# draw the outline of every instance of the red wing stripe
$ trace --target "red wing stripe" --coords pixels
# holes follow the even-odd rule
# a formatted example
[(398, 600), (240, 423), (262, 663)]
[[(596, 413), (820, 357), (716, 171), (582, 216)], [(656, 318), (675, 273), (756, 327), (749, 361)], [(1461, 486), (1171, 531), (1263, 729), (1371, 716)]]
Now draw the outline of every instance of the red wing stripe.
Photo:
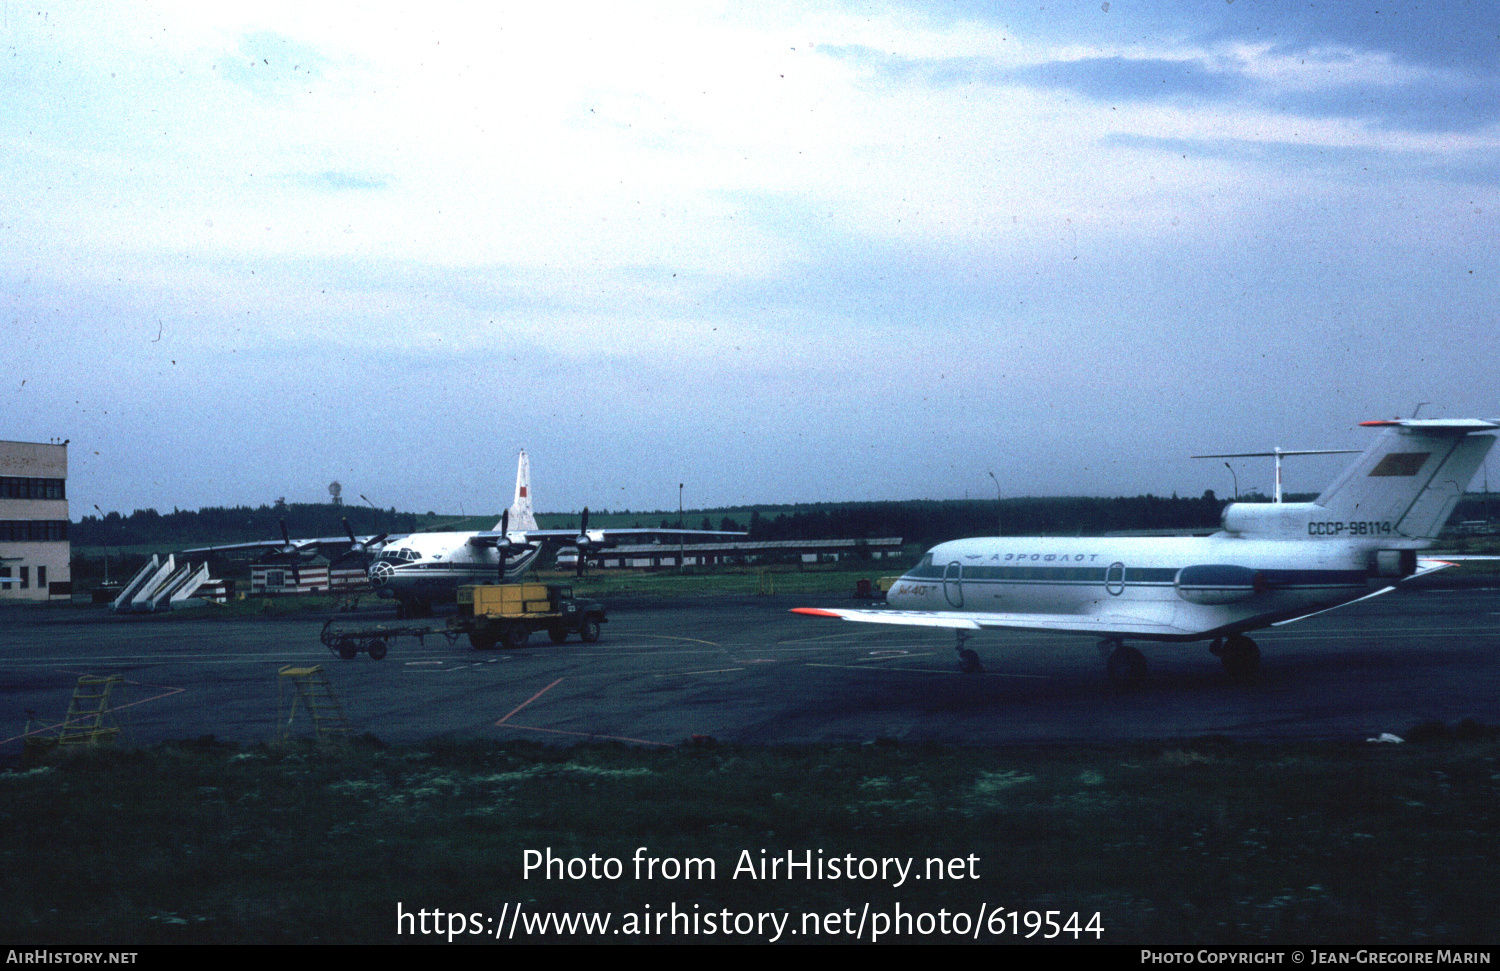
[(816, 608), (792, 608), (791, 612), (805, 615), (825, 617), (840, 618), (841, 615), (832, 611)]

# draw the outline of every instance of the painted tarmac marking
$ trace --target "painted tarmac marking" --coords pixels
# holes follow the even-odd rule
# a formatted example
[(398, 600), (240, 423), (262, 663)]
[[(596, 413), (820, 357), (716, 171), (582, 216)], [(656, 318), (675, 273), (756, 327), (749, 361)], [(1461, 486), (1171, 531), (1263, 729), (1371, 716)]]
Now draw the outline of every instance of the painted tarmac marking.
[(619, 741), (666, 747), (677, 747), (672, 743), (662, 742), (628, 737), (579, 732), (520, 725), (505, 725), (501, 727), (512, 729), (533, 731), (592, 739)]
[(734, 668), (675, 672), (671, 672), (653, 675), (653, 677), (660, 678), (675, 677), (701, 674), (724, 673), (745, 670), (741, 667), (732, 667)]
[(716, 647), (722, 646), (717, 642), (695, 638), (654, 634), (641, 634), (636, 636), (652, 638), (700, 643)]
[(559, 678), (540, 690), (495, 723), (495, 727), (501, 727), (518, 730), (524, 730), (594, 739), (630, 742), (634, 743), (667, 747), (676, 747), (670, 743), (628, 737), (562, 730), (515, 724), (507, 724), (510, 718), (535, 701), (565, 679)]
[(822, 635), (815, 637), (789, 638), (777, 641), (777, 644), (809, 643), (823, 641), (856, 638), (872, 638), (882, 636), (895, 636), (903, 634), (910, 636), (910, 632), (898, 630), (868, 630), (856, 628), (835, 634)]
[(501, 719), (494, 724), (498, 727), (504, 724), (514, 715), (535, 701), (552, 688), (561, 682), (564, 678), (558, 678), (550, 684), (536, 693)]
[(954, 670), (950, 671), (935, 669), (905, 668), (872, 668), (868, 666), (855, 664), (846, 665), (809, 662), (803, 665), (807, 667), (844, 669), (870, 671), (868, 670), (896, 671), (902, 673), (926, 673), (946, 675), (956, 675), (1045, 680), (1053, 680), (1050, 676), (1014, 674), (988, 671), (971, 673)]

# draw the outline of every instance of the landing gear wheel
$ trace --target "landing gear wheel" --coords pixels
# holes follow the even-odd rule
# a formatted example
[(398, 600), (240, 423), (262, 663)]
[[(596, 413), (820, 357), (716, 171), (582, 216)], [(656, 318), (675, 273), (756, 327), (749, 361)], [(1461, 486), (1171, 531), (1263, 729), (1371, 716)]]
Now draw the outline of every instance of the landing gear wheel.
[(1224, 643), (1220, 649), (1215, 652), (1220, 658), (1226, 673), (1233, 680), (1241, 681), (1252, 679), (1258, 670), (1260, 659), (1260, 651), (1255, 642), (1245, 635), (1231, 635)]
[(377, 661), (385, 658), (388, 652), (388, 647), (385, 641), (377, 638), (370, 643), (367, 650), (371, 659)]
[(971, 649), (963, 648), (958, 650), (960, 672), (968, 674), (977, 674), (984, 673), (985, 669), (976, 652)]
[(506, 648), (517, 649), (526, 646), (531, 632), (522, 624), (515, 623), (508, 626), (502, 633)]
[(356, 642), (349, 638), (340, 638), (335, 645), (335, 649), (339, 657), (345, 660), (353, 660), (359, 652)]
[(497, 640), (495, 633), (487, 632), (474, 631), (469, 633), (469, 639), (472, 647), (477, 650), (487, 650), (492, 649), (496, 646)]
[(548, 629), (548, 635), (553, 644), (562, 644), (567, 640), (569, 632), (566, 628), (558, 627), (552, 627)]
[(1116, 645), (1107, 660), (1107, 671), (1111, 682), (1122, 688), (1138, 688), (1144, 683), (1147, 671), (1146, 658), (1137, 650), (1121, 643)]
[(594, 618), (586, 618), (580, 626), (579, 632), (582, 640), (587, 643), (593, 643), (599, 641), (601, 634), (601, 629), (599, 621)]

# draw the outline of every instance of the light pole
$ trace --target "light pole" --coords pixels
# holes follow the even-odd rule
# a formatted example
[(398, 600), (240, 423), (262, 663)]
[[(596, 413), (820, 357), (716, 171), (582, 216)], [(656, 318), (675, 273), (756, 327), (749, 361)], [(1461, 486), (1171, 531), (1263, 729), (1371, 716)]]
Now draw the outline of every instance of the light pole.
[[(679, 532), (679, 573), (685, 572), (684, 558), (685, 550), (685, 536)], [(679, 520), (678, 527), (679, 531), (683, 530), (683, 483), (679, 483)]]
[(1237, 476), (1229, 462), (1224, 462), (1225, 466), (1231, 473), (1234, 485), (1235, 497), (1235, 501), (1239, 502), (1239, 492), (1237, 482)]
[(94, 504), (94, 508), (99, 512), (101, 523), (101, 531), (104, 535), (106, 548), (105, 559), (105, 587), (110, 586), (109, 575), (109, 546), (107, 536), (107, 532), (105, 532), (105, 515), (97, 504)]
[(1001, 490), (997, 479), (991, 470), (987, 474), (991, 477), (995, 484), (997, 489), (997, 537), (1002, 536), (1003, 534), (1001, 518), (1002, 514), (1002, 510), (1001, 501), (1002, 501)]

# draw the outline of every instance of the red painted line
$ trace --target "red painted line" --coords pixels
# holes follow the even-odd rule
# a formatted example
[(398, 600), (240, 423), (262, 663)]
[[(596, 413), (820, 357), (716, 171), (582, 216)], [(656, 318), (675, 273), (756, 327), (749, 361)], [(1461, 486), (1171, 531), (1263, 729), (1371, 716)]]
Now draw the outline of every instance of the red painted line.
[(563, 678), (559, 678), (535, 694), (494, 724), (497, 727), (503, 726), (510, 718), (536, 700), (553, 687), (560, 683)]
[(187, 689), (179, 687), (168, 689), (161, 694), (108, 709), (105, 713), (110, 713), (140, 704), (155, 700), (186, 691)]
[(567, 735), (593, 739), (612, 740), (667, 747), (676, 747), (673, 743), (669, 743), (626, 737), (551, 729), (532, 726), (510, 725), (504, 725), (503, 727), (515, 729)]

